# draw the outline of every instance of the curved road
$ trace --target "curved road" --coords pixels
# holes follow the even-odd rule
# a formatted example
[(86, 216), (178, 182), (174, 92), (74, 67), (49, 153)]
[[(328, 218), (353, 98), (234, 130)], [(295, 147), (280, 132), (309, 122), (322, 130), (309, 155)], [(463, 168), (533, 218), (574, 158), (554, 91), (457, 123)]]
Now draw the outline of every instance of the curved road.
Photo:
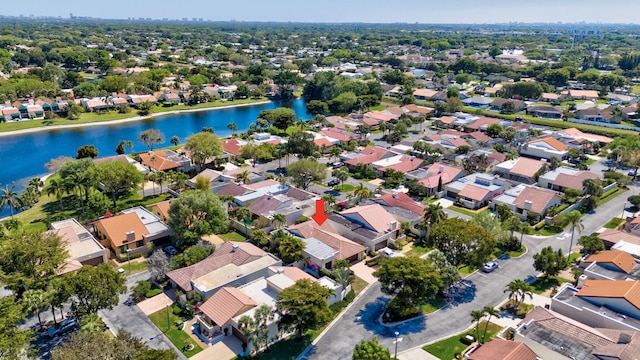
[[(381, 293), (379, 283), (374, 283), (315, 344), (310, 346), (300, 359), (334, 360), (351, 358), (355, 344), (364, 339), (370, 339), (377, 336), (382, 345), (394, 351), (395, 330), (399, 332), (402, 339), (398, 344), (398, 353), (438, 339), (459, 333), (472, 325), (469, 313), (486, 305), (495, 306), (508, 297), (502, 292), (508, 283), (515, 279), (532, 280), (538, 273), (533, 267), (533, 255), (548, 245), (561, 249), (566, 253), (569, 247), (570, 233), (562, 233), (551, 237), (525, 236), (523, 240), (529, 251), (518, 259), (498, 259), (499, 268), (488, 274), (477, 272), (472, 274), (451, 289), (450, 294), (454, 301), (435, 313), (394, 326), (384, 326), (378, 320), (389, 297)], [(594, 213), (583, 216), (584, 231), (575, 234), (574, 247), (581, 234), (589, 234), (598, 230), (612, 218), (620, 216), (627, 197), (638, 192), (637, 187), (633, 186), (631, 191), (622, 194), (596, 209)]]

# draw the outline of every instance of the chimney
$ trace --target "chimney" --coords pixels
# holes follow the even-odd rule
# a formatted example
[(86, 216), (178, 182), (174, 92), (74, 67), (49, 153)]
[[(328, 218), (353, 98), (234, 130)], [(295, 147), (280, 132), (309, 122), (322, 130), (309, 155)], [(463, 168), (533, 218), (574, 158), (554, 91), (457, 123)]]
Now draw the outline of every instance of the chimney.
[(234, 243), (232, 246), (232, 252), (231, 250), (232, 254), (234, 252), (236, 252), (236, 251), (239, 247), (239, 245)]
[(130, 242), (135, 241), (135, 231), (131, 230), (133, 231), (130, 231), (126, 232), (126, 237), (125, 242)]
[(531, 210), (532, 206), (532, 201), (530, 200), (525, 200), (524, 203), (524, 209), (527, 210)]
[(393, 192), (392, 196), (394, 197), (392, 198), (397, 198), (398, 197), (398, 193), (397, 192)]
[(583, 274), (581, 275), (580, 275), (577, 282), (577, 286), (575, 286), (579, 289), (581, 289), (584, 285), (588, 278), (588, 276), (584, 274)]
[(444, 165), (441, 164), (439, 167), (439, 169), (438, 173), (442, 173), (444, 170)]
[(395, 231), (397, 228), (397, 221), (392, 221), (388, 224), (390, 224), (390, 229), (391, 231)]

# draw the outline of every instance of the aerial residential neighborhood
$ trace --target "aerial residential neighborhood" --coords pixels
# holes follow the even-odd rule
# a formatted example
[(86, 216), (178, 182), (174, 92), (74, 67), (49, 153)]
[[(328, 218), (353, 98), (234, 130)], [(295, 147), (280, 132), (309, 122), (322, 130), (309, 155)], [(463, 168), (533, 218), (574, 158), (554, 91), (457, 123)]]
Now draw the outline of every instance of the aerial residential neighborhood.
[(552, 17), (520, 19), (521, 5), (507, 5), (508, 20), (476, 4), (467, 6), (488, 18), (485, 25), (464, 25), (437, 8), (443, 19), (411, 22), (411, 13), (395, 23), (396, 8), (375, 22), (366, 16), (377, 13), (345, 4), (340, 18), (306, 18), (303, 11), (287, 22), (267, 13), (256, 22), (206, 18), (205, 13), (185, 17), (149, 7), (150, 17), (136, 17), (139, 3), (111, 19), (111, 8), (103, 14), (0, 14), (0, 152), (7, 161), (0, 172), (0, 359), (306, 359), (501, 360), (544, 359), (635, 360), (640, 352), (640, 119), (640, 26), (622, 23), (629, 6), (613, 0), (619, 12), (566, 14), (566, 4), (547, 4)]

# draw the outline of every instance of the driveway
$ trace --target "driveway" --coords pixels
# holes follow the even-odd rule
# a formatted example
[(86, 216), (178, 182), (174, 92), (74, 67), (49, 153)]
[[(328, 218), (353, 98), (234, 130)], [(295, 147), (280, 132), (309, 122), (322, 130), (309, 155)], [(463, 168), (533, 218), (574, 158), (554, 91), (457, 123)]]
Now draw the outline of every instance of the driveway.
[(138, 308), (147, 316), (165, 308), (168, 304), (172, 304), (174, 301), (168, 295), (163, 292), (163, 293), (157, 295), (151, 298), (145, 300), (137, 304)]
[(357, 276), (365, 281), (370, 284), (377, 281), (377, 278), (373, 276), (373, 272), (375, 272), (375, 269), (366, 265), (365, 261), (361, 261), (351, 267), (351, 269), (354, 273)]
[(141, 339), (150, 347), (156, 349), (171, 349), (178, 354), (178, 359), (187, 359), (149, 319), (145, 314), (130, 298), (132, 288), (139, 280), (146, 280), (150, 277), (148, 270), (128, 277), (126, 283), (128, 290), (126, 293), (119, 296), (119, 304), (110, 310), (106, 309), (98, 311), (98, 313), (110, 330), (115, 333), (122, 329)]
[[(351, 358), (355, 344), (365, 339), (369, 340), (376, 336), (383, 346), (393, 349), (395, 337), (394, 332), (398, 331), (404, 341), (398, 343), (398, 352), (415, 348), (427, 343), (459, 333), (472, 325), (470, 312), (486, 306), (496, 306), (508, 296), (503, 291), (509, 282), (515, 279), (533, 280), (539, 273), (533, 268), (533, 255), (545, 247), (550, 245), (555, 248), (561, 248), (566, 252), (569, 246), (570, 236), (561, 234), (552, 237), (525, 236), (523, 240), (529, 251), (518, 259), (498, 259), (499, 268), (489, 274), (475, 272), (451, 288), (449, 294), (452, 301), (441, 309), (426, 316), (390, 326), (382, 325), (379, 320), (386, 304), (391, 299), (380, 292), (380, 283), (376, 282), (370, 286), (368, 291), (354, 303), (332, 327), (308, 349), (302, 359), (344, 359)], [(622, 194), (600, 207), (594, 212), (583, 217), (584, 230), (581, 234), (589, 234), (597, 230), (612, 217), (620, 216), (622, 208), (628, 194)], [(580, 236), (576, 234), (574, 241), (574, 246)]]

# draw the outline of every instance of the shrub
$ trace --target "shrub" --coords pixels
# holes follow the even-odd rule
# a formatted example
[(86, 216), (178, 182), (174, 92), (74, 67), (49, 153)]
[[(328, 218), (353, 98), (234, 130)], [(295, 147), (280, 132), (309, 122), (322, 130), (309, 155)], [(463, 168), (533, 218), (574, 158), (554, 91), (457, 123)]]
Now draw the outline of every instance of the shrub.
[(150, 298), (155, 296), (163, 292), (162, 289), (157, 288), (153, 288), (146, 292), (145, 295), (146, 298)]
[(150, 292), (152, 289), (151, 290), (151, 285), (152, 284), (147, 281), (139, 281), (133, 289), (133, 297), (134, 301), (138, 301), (143, 299), (143, 298), (147, 297), (146, 294)]
[(299, 217), (296, 221), (296, 224), (305, 223), (303, 222), (309, 221), (309, 218), (305, 216), (303, 216)]
[(367, 260), (366, 260), (365, 264), (368, 266), (375, 266), (379, 264), (382, 259), (383, 258), (379, 255)]
[(332, 273), (324, 268), (320, 267), (319, 269), (318, 267), (318, 273), (320, 277), (326, 276), (332, 278), (334, 278), (333, 277)]

